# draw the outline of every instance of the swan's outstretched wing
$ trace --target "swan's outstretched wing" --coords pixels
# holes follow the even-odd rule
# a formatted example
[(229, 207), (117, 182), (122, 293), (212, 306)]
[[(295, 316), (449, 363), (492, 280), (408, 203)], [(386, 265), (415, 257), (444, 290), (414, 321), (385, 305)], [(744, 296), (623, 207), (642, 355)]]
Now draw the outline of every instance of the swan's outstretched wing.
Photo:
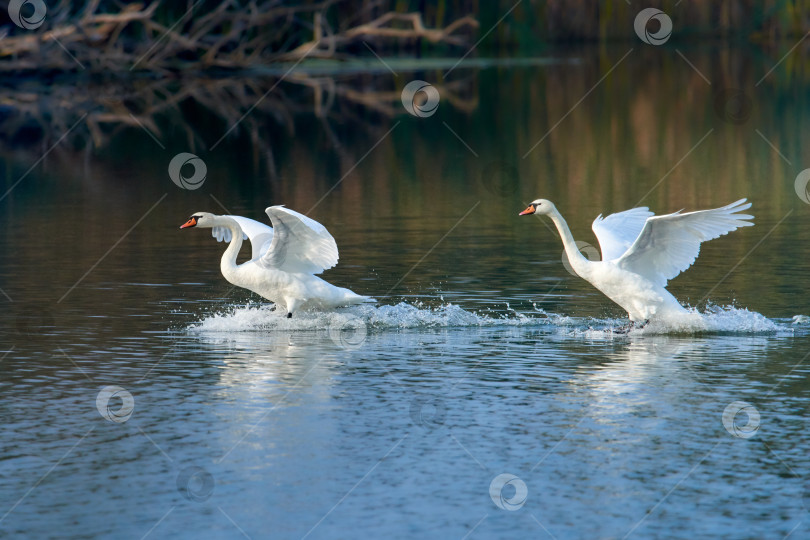
[(639, 274), (661, 286), (665, 286), (668, 281), (693, 264), (699, 253), (701, 243), (718, 237), (739, 228), (754, 225), (747, 219), (753, 219), (752, 215), (735, 213), (750, 208), (752, 203), (746, 203), (747, 199), (742, 199), (721, 208), (684, 213), (677, 212), (672, 214), (650, 217), (646, 222), (638, 238), (624, 255), (615, 262), (619, 267)]
[[(251, 243), (252, 254), (251, 258), (256, 259), (266, 252), (271, 243), (273, 235), (273, 229), (266, 225), (257, 221), (241, 216), (227, 215), (226, 217), (234, 219), (239, 225), (244, 234), (244, 238), (249, 240)], [(231, 242), (231, 233), (229, 229), (225, 227), (212, 227), (212, 236), (222, 243), (222, 241)]]
[(600, 245), (603, 261), (618, 259), (626, 252), (639, 236), (648, 218), (655, 215), (646, 207), (640, 207), (612, 214), (603, 219), (601, 215), (594, 220), (592, 227)]
[(271, 206), (265, 210), (273, 226), (274, 234), (271, 245), (258, 262), (263, 266), (286, 271), (317, 274), (336, 265), (338, 261), (338, 250), (334, 239), (323, 225), (299, 213), (281, 206)]

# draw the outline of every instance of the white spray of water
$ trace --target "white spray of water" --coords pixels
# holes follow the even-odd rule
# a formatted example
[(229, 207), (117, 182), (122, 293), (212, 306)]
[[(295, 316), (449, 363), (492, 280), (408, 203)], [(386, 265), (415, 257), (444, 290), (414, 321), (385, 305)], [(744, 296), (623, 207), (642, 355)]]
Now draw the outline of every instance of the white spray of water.
[[(327, 312), (298, 312), (291, 320), (276, 312), (268, 305), (231, 306), (225, 311), (205, 316), (187, 329), (193, 333), (212, 333), (320, 330), (343, 327), (347, 324), (362, 324), (370, 331), (382, 331), (388, 329), (399, 329), (521, 326), (544, 326), (552, 330), (557, 329), (563, 332), (595, 332), (612, 333), (627, 325), (627, 319), (598, 319), (561, 316), (536, 308), (533, 312), (521, 313), (515, 311), (495, 316), (468, 311), (451, 303), (433, 307), (402, 302), (396, 305), (371, 306), (364, 305)], [(791, 326), (778, 323), (760, 314), (743, 308), (711, 306), (701, 313), (694, 309), (675, 321), (651, 322), (643, 328), (629, 330), (634, 333), (657, 334), (690, 333), (762, 333), (791, 332)]]

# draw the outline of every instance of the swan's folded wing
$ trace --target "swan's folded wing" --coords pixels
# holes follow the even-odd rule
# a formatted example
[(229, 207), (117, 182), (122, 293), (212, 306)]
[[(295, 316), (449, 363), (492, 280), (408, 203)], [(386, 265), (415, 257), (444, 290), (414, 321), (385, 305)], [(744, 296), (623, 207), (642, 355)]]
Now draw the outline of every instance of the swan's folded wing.
[(612, 214), (603, 219), (601, 215), (594, 220), (592, 227), (600, 245), (603, 261), (618, 259), (626, 252), (639, 236), (648, 218), (655, 214), (646, 207), (640, 207)]
[(336, 265), (338, 261), (338, 250), (334, 239), (323, 225), (299, 213), (281, 206), (273, 206), (266, 209), (274, 230), (273, 240), (268, 250), (260, 259), (262, 266), (279, 269), (285, 271), (317, 274)]
[[(266, 225), (257, 221), (240, 216), (228, 215), (226, 217), (233, 219), (238, 223), (244, 234), (244, 239), (248, 239), (251, 243), (252, 254), (251, 258), (255, 259), (261, 256), (269, 247), (271, 243), (273, 235), (273, 229)], [(229, 229), (225, 227), (212, 227), (212, 236), (221, 242), (231, 242), (231, 233)]]
[(754, 225), (747, 219), (753, 219), (752, 215), (735, 213), (750, 208), (751, 204), (742, 199), (721, 208), (685, 213), (677, 213), (652, 217), (647, 220), (641, 234), (631, 247), (616, 263), (619, 267), (639, 274), (661, 286), (665, 286), (668, 280), (673, 278), (693, 264), (699, 253), (701, 243), (724, 235), (741, 227)]

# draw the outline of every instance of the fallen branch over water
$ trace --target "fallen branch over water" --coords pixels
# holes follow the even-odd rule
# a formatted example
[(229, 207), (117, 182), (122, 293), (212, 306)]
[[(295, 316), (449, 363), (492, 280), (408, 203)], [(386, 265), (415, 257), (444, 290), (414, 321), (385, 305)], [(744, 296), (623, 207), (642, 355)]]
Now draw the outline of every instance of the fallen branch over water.
[[(319, 3), (294, 7), (278, 6), (277, 0), (245, 4), (234, 0), (226, 0), (208, 12), (190, 10), (169, 25), (159, 23), (160, 0), (147, 5), (139, 3), (125, 5), (119, 13), (98, 13), (100, 0), (91, 0), (82, 12), (72, 16), (57, 11), (42, 27), (34, 30), (20, 30), (0, 41), (0, 70), (7, 71), (155, 71), (204, 70), (210, 68), (242, 69), (258, 65), (306, 58), (338, 58), (346, 55), (346, 49), (366, 40), (411, 41), (425, 40), (431, 43), (459, 46), (467, 44), (472, 31), (478, 27), (477, 21), (468, 15), (442, 28), (426, 28), (421, 14), (389, 12), (342, 29), (334, 20), (331, 25), (326, 11), (341, 0), (329, 0)], [(311, 16), (312, 26), (306, 22)]]

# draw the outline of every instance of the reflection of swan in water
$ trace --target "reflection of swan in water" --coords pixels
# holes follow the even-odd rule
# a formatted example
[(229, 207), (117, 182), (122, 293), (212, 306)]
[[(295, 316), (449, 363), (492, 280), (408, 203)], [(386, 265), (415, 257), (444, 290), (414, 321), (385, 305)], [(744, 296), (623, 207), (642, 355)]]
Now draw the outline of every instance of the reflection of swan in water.
[(711, 372), (706, 370), (703, 364), (715, 364), (717, 358), (743, 358), (768, 343), (765, 336), (716, 336), (704, 339), (661, 335), (637, 337), (607, 356), (607, 361), (597, 365), (589, 364), (581, 366), (572, 383), (587, 394), (586, 401), (593, 404), (585, 413), (600, 422), (610, 423), (628, 416), (648, 416), (652, 414), (660, 419), (680, 415), (678, 411), (691, 405), (684, 401), (689, 396), (710, 391), (715, 382)]
[[(215, 333), (200, 333), (192, 336), (190, 344), (196, 358), (203, 358), (217, 370), (218, 384), (212, 385), (217, 396), (214, 413), (226, 428), (218, 431), (212, 444), (214, 458), (227, 454), (229, 463), (242, 458), (247, 452), (274, 459), (305, 460), (318, 453), (331, 454), (333, 459), (300, 464), (312, 472), (323, 466), (334, 467), (335, 460), (348, 459), (344, 466), (351, 468), (351, 455), (334, 456), (335, 442), (345, 438), (345, 431), (354, 429), (356, 420), (348, 417), (343, 421), (343, 410), (354, 411), (366, 405), (351, 396), (366, 395), (368, 388), (384, 393), (393, 385), (403, 384), (388, 372), (389, 366), (375, 359), (392, 351), (419, 351), (401, 360), (422, 374), (420, 385), (442, 385), (447, 381), (442, 378), (443, 356), (447, 349), (447, 332), (407, 333), (392, 332), (370, 336), (362, 349), (343, 346), (327, 330), (317, 331), (291, 331)], [(408, 391), (405, 395), (408, 400), (414, 399), (416, 392)], [(409, 421), (407, 409), (401, 420)]]
[(694, 339), (665, 336), (643, 336), (630, 342), (608, 355), (607, 362), (595, 366), (591, 364), (581, 366), (576, 378), (576, 385), (590, 395), (586, 399), (592, 405), (586, 414), (606, 419), (651, 409), (661, 410), (661, 401), (668, 393), (655, 390), (661, 385), (693, 385), (696, 381), (694, 374), (682, 359), (691, 356), (701, 346)]
[(289, 332), (274, 331), (265, 333), (255, 332), (240, 332), (229, 334), (206, 334), (194, 336), (197, 357), (206, 357), (218, 368), (214, 414), (219, 418), (219, 425), (227, 426), (211, 438), (212, 454), (216, 459), (226, 455), (228, 462), (243, 459), (245, 455), (262, 456), (279, 452), (283, 454), (295, 451), (288, 446), (301, 444), (309, 450), (327, 447), (336, 436), (335, 427), (328, 422), (313, 418), (312, 411), (331, 406), (334, 394), (335, 365), (341, 358), (343, 351), (322, 333), (302, 331)]
[(208, 358), (220, 368), (217, 376), (225, 392), (248, 399), (252, 396), (272, 398), (290, 391), (294, 394), (305, 394), (319, 389), (316, 393), (327, 392), (359, 368), (365, 373), (378, 375), (369, 384), (392, 384), (396, 379), (390, 372), (390, 364), (379, 360), (381, 356), (390, 355), (394, 351), (408, 351), (398, 360), (419, 373), (423, 383), (447, 382), (441, 378), (445, 369), (444, 360), (450, 339), (446, 331), (416, 332), (412, 333), (390, 332), (368, 334), (361, 347), (355, 347), (352, 339), (354, 328), (345, 329), (350, 338), (344, 339), (330, 328), (310, 331), (295, 330), (291, 331), (276, 330), (267, 332), (201, 333), (193, 337), (195, 355)]
[(324, 379), (328, 378), (329, 365), (340, 352), (337, 346), (321, 333), (315, 337), (316, 332), (288, 332), (276, 330), (268, 333), (252, 332), (239, 332), (225, 335), (209, 334), (197, 336), (199, 347), (214, 349), (224, 366), (219, 375), (221, 384), (232, 391), (249, 394), (256, 393), (270, 395), (276, 393), (278, 387), (284, 387), (299, 382), (299, 386), (307, 387), (317, 383), (319, 378)]

